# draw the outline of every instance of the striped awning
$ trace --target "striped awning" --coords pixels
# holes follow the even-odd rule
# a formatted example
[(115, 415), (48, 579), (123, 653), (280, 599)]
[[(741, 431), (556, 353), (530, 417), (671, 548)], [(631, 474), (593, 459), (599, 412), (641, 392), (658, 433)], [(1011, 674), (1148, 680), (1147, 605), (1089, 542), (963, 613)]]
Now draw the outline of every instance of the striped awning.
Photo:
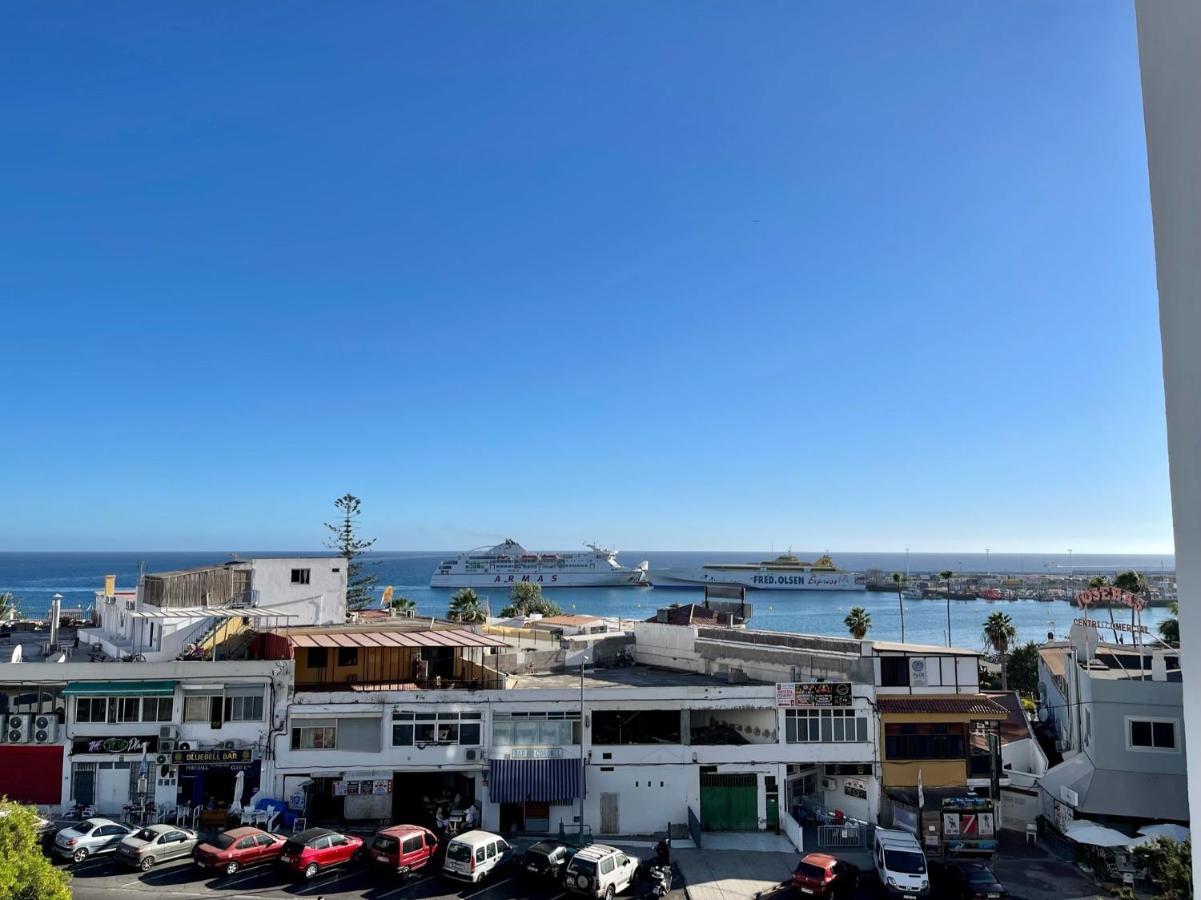
[(276, 633), (288, 639), (295, 647), (316, 648), (391, 648), (395, 647), (422, 648), (452, 647), (457, 648), (494, 647), (508, 647), (504, 641), (465, 629), (426, 630), (422, 631), (391, 629), (353, 631), (340, 629), (316, 631), (296, 631), (281, 629)]
[(490, 760), (489, 794), (492, 802), (503, 803), (545, 802), (554, 803), (575, 800), (580, 794), (580, 760), (567, 758), (546, 759)]

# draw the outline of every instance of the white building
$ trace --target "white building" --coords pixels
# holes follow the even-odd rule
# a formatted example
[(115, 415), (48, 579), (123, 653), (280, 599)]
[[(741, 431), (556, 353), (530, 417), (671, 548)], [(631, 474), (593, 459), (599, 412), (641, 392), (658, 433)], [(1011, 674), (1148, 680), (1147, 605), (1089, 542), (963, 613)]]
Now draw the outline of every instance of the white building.
[(345, 622), (347, 575), (342, 557), (260, 557), (193, 569), (144, 575), (135, 592), (107, 588), (96, 593), (97, 627), (79, 631), (80, 640), (93, 645), (109, 658), (141, 657), (148, 661), (166, 661), (184, 656), (211, 658), (212, 648), (240, 632), (277, 625), (319, 625)]

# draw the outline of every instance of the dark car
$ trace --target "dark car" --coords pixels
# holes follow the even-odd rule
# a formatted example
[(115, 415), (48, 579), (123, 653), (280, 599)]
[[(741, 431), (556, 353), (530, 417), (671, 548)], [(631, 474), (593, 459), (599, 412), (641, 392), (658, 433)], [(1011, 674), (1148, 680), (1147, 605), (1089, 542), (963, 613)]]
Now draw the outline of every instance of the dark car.
[(401, 824), (380, 830), (375, 836), (370, 847), (369, 858), (373, 866), (404, 877), (431, 864), (437, 855), (439, 844), (438, 837), (429, 829), (416, 825)]
[(561, 881), (568, 865), (578, 848), (556, 841), (541, 841), (528, 848), (518, 862), (518, 872), (526, 877), (549, 880), (557, 882)]
[(280, 856), (285, 842), (284, 837), (262, 831), (257, 828), (246, 826), (225, 831), (210, 841), (202, 843), (193, 851), (193, 858), (196, 865), (203, 869), (208, 869), (232, 875), (241, 869), (274, 861)]
[(800, 894), (817, 897), (852, 896), (858, 885), (860, 872), (857, 866), (824, 853), (809, 853), (802, 858), (794, 871), (792, 878), (792, 886)]
[(308, 879), (315, 877), (319, 872), (351, 862), (360, 858), (364, 840), (356, 836), (343, 834), (322, 828), (311, 828), (288, 837), (279, 857), (280, 865)]
[(1001, 884), (987, 864), (973, 861), (949, 861), (943, 868), (945, 895), (966, 900), (1007, 900), (1009, 895), (1007, 889)]

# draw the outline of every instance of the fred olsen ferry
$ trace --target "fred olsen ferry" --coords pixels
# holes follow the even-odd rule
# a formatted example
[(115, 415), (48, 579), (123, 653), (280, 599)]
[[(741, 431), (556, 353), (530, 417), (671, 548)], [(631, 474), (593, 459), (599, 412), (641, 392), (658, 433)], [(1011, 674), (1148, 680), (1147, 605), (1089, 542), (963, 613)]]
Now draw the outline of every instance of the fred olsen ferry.
[(812, 562), (804, 562), (789, 553), (758, 563), (723, 563), (705, 564), (694, 570), (665, 570), (652, 576), (654, 587), (688, 588), (706, 584), (733, 585), (753, 589), (778, 590), (864, 590), (865, 580), (863, 575), (838, 569), (828, 554)]
[(490, 548), (470, 551), (441, 562), (431, 578), (430, 587), (492, 587), (527, 581), (547, 586), (570, 587), (607, 587), (648, 585), (648, 562), (643, 562), (633, 570), (617, 563), (617, 551), (605, 549), (594, 544), (587, 544), (588, 551), (565, 553), (532, 553), (510, 538), (501, 543)]

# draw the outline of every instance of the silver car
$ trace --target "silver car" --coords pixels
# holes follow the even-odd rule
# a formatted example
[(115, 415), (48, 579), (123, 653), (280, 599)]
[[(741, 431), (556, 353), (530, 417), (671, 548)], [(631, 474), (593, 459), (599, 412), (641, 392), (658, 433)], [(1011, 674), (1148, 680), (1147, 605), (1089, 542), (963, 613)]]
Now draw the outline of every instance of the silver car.
[(151, 869), (157, 863), (180, 857), (189, 857), (200, 840), (197, 833), (188, 829), (169, 824), (156, 824), (141, 829), (121, 840), (117, 850), (118, 857), (127, 864), (145, 871)]
[(114, 852), (122, 840), (132, 832), (134, 828), (103, 818), (91, 818), (67, 827), (57, 832), (54, 839), (54, 850), (57, 855), (70, 859), (76, 862), (81, 862), (94, 855)]

